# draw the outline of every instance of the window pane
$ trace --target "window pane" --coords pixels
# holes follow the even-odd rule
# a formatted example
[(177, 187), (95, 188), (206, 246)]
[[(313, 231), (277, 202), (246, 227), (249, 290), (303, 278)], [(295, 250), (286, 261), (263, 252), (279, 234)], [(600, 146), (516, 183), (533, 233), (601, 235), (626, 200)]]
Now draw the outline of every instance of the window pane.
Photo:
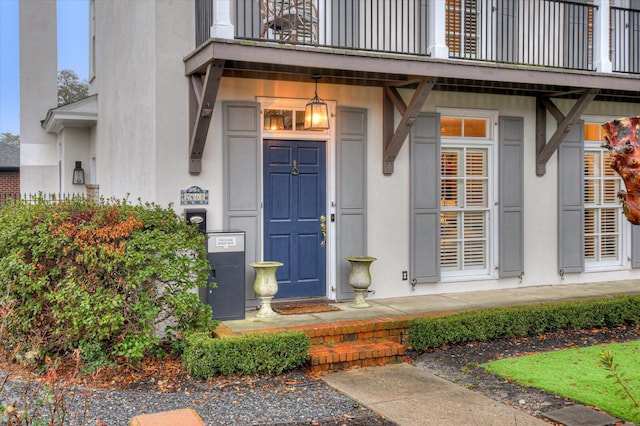
[(457, 177), (459, 173), (459, 152), (455, 151), (443, 151), (441, 154), (441, 173), (443, 178), (441, 182), (441, 205), (451, 207), (459, 205), (461, 201), (459, 198), (460, 192), (460, 186), (462, 182), (460, 179), (446, 178), (447, 177)]
[(459, 269), (459, 261), (460, 257), (459, 255), (460, 247), (461, 243), (454, 241), (441, 241), (441, 267), (446, 270), (455, 270)]
[(618, 240), (617, 236), (602, 236), (601, 259), (618, 259)]
[(458, 137), (462, 136), (462, 118), (456, 118), (442, 117), (441, 120), (441, 136)]
[(484, 221), (485, 213), (483, 212), (464, 212), (464, 239), (475, 239), (479, 238), (481, 239), (485, 237), (485, 219)]
[(295, 126), (296, 130), (303, 130), (304, 128), (304, 119), (305, 111), (295, 111)]
[(601, 233), (617, 233), (618, 225), (618, 212), (614, 209), (601, 209)]
[(464, 137), (487, 137), (487, 119), (475, 119), (466, 118), (464, 121)]
[(466, 154), (466, 165), (465, 170), (467, 176), (486, 176), (486, 150), (468, 150)]
[(485, 268), (485, 243), (484, 239), (479, 241), (464, 241), (464, 266), (467, 268), (471, 267), (480, 268)]
[(487, 207), (487, 193), (486, 189), (487, 181), (485, 180), (470, 180), (472, 179), (466, 181), (466, 194), (465, 205), (469, 207)]
[(595, 209), (585, 209), (585, 214), (584, 212), (585, 220), (585, 234), (587, 235), (591, 235), (595, 233), (596, 232), (595, 221)]
[(449, 240), (458, 239), (458, 212), (446, 211), (441, 213), (441, 238)]
[(596, 260), (595, 253), (596, 250), (595, 245), (595, 237), (591, 236), (585, 236), (585, 260), (589, 260), (591, 261)]
[(620, 190), (620, 183), (618, 179), (612, 180), (614, 179), (607, 179), (602, 181), (603, 189), (603, 203), (617, 203), (617, 195)]
[(596, 124), (585, 124), (584, 129), (584, 137), (586, 141), (601, 141), (601, 129), (600, 125)]

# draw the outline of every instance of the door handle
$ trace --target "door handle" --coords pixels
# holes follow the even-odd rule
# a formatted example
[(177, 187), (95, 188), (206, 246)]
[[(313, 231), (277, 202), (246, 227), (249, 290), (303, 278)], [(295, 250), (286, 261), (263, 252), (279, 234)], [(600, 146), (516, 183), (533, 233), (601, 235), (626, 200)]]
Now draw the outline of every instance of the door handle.
[(326, 234), (327, 236), (326, 228), (326, 219), (325, 215), (321, 215), (319, 221), (320, 219), (320, 231), (322, 235), (323, 239), (321, 243), (321, 247), (325, 248), (326, 244)]

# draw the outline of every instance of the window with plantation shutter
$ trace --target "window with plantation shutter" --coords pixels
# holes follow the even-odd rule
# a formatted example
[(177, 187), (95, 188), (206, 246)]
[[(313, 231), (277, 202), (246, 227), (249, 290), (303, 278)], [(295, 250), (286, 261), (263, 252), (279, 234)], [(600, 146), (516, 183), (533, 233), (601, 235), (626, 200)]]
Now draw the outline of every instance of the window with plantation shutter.
[(488, 148), (454, 147), (443, 147), (441, 153), (441, 267), (443, 271), (487, 271), (488, 267), (487, 260), (488, 236), (487, 227), (489, 210), (488, 195)]
[(478, 15), (477, 0), (446, 0), (446, 42), (449, 49), (450, 57), (456, 57), (473, 58), (477, 55), (478, 41)]
[(603, 139), (599, 124), (585, 123), (584, 177), (584, 248), (585, 268), (596, 268), (610, 266), (619, 266), (623, 264), (622, 243), (623, 228), (624, 224), (621, 205), (616, 194), (622, 189), (621, 180), (614, 170), (609, 167), (611, 159), (608, 151), (600, 148)]

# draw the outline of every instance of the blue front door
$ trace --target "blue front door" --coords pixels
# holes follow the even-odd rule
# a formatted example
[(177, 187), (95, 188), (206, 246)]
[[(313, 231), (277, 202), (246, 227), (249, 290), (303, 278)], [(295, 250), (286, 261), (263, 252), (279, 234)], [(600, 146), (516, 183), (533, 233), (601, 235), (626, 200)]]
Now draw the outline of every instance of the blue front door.
[(280, 261), (285, 265), (277, 270), (277, 276), (279, 288), (276, 298), (299, 298), (325, 295), (326, 256), (324, 235), (322, 231), (326, 223), (326, 142), (265, 140), (264, 147), (264, 260)]

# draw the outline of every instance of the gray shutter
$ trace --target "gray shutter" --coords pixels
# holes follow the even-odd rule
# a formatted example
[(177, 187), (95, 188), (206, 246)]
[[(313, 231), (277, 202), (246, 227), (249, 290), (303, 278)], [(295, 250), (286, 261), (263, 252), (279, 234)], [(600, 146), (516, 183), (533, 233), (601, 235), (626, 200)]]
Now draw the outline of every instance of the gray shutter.
[(331, 0), (331, 31), (332, 39), (330, 44), (334, 46), (355, 48), (359, 47), (359, 0)]
[(260, 166), (259, 113), (259, 107), (257, 103), (247, 102), (223, 102), (223, 111), (224, 201), (223, 221), (225, 229), (245, 231), (245, 262), (245, 292), (247, 304), (257, 304), (257, 300), (253, 291), (254, 271), (247, 265), (260, 259), (259, 245), (261, 229), (260, 216)]
[(558, 195), (559, 217), (558, 221), (559, 259), (560, 273), (582, 272), (584, 268), (584, 175), (584, 144), (583, 139), (584, 122), (579, 120), (574, 125), (571, 131), (558, 149)]
[(413, 126), (411, 132), (410, 172), (411, 176), (410, 237), (410, 271), (412, 283), (427, 283), (440, 281), (440, 129), (440, 116), (436, 113), (420, 113)]
[(498, 18), (496, 30), (497, 32), (496, 42), (497, 60), (507, 62), (518, 62), (518, 37), (519, 33), (517, 16), (519, 3), (512, 0), (498, 0), (497, 7)]
[(640, 225), (631, 225), (632, 228), (631, 233), (631, 267), (635, 269), (636, 268), (640, 268)]
[(500, 277), (509, 277), (520, 276), (524, 271), (524, 212), (523, 205), (524, 183), (524, 167), (523, 144), (524, 140), (523, 117), (500, 117), (499, 174), (499, 269)]
[(367, 109), (339, 107), (337, 111), (337, 224), (337, 298), (341, 300), (353, 298), (353, 291), (348, 282), (348, 276), (351, 270), (349, 262), (343, 259), (347, 256), (360, 255), (367, 255), (367, 217), (366, 213), (367, 199), (367, 144), (366, 139)]

